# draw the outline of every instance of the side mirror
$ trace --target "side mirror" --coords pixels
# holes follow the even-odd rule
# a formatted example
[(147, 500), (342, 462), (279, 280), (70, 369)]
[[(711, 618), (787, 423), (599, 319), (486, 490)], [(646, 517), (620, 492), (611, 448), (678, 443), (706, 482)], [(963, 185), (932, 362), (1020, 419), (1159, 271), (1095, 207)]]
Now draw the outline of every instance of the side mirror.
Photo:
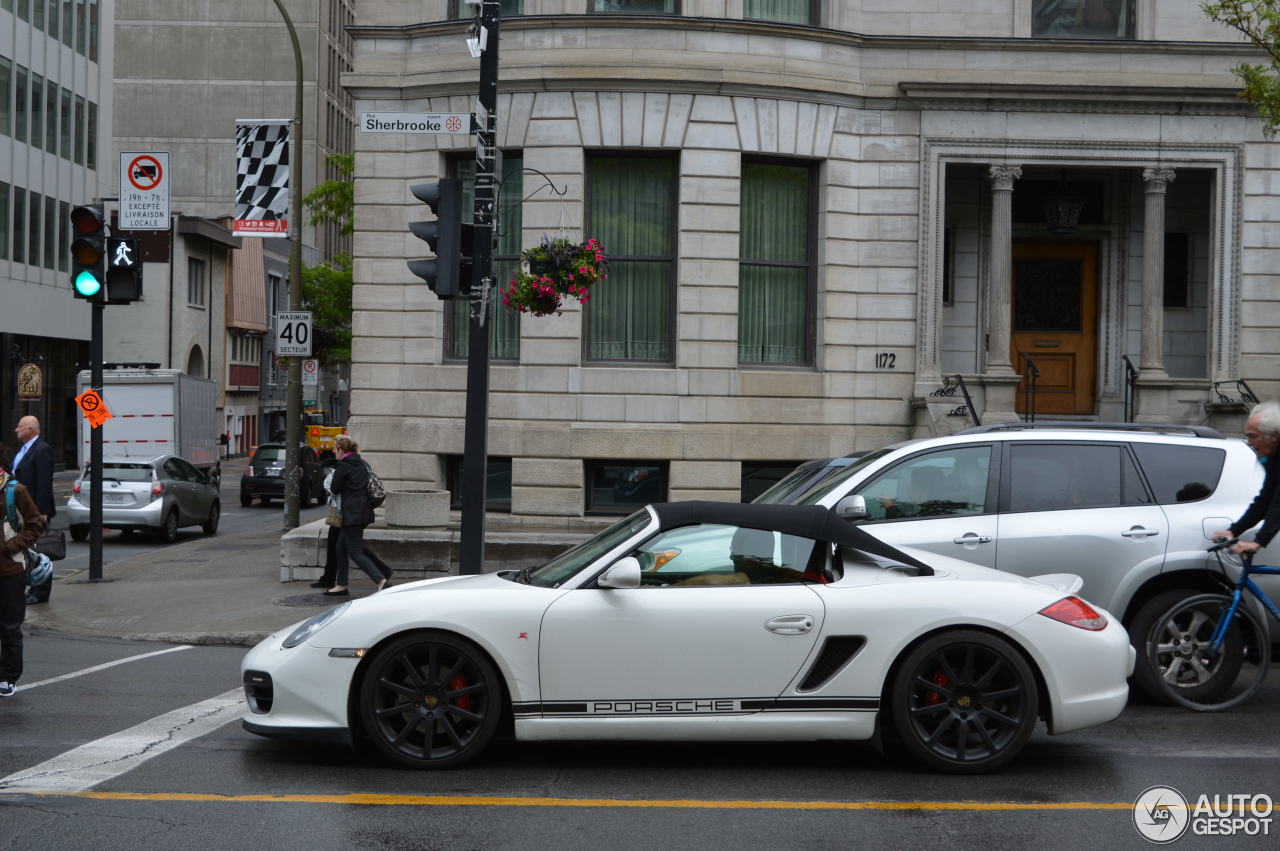
[(598, 587), (619, 589), (638, 588), (641, 583), (641, 570), (639, 562), (635, 557), (628, 556), (621, 559), (610, 567), (597, 579)]
[(850, 495), (839, 500), (834, 509), (835, 513), (842, 518), (850, 521), (864, 519), (869, 515), (863, 495)]

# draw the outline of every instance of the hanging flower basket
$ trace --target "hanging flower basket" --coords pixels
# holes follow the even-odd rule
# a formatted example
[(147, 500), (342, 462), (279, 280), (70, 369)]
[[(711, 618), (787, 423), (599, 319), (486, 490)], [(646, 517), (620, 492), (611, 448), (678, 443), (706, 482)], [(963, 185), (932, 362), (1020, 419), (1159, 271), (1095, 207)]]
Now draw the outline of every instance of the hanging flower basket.
[(551, 240), (544, 235), (542, 243), (521, 252), (522, 269), (517, 272), (503, 293), (503, 304), (511, 311), (543, 316), (561, 312), (563, 299), (567, 297), (576, 298), (581, 304), (589, 301), (591, 288), (607, 278), (607, 258), (600, 243), (592, 237), (582, 244), (561, 238)]

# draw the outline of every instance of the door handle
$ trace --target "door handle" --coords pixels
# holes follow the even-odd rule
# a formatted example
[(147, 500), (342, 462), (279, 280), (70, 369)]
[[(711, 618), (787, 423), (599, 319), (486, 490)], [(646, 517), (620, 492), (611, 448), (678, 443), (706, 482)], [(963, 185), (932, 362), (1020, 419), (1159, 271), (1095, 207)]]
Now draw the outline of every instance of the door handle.
[(787, 615), (773, 618), (765, 622), (765, 628), (777, 634), (790, 635), (807, 633), (814, 627), (814, 618), (810, 615)]
[(1159, 534), (1158, 530), (1147, 529), (1143, 527), (1135, 525), (1129, 529), (1121, 532), (1121, 536), (1127, 537), (1144, 539), (1150, 536), (1155, 536)]
[(964, 545), (975, 545), (981, 543), (988, 543), (992, 541), (991, 536), (981, 536), (971, 532), (959, 537), (953, 539), (953, 543)]

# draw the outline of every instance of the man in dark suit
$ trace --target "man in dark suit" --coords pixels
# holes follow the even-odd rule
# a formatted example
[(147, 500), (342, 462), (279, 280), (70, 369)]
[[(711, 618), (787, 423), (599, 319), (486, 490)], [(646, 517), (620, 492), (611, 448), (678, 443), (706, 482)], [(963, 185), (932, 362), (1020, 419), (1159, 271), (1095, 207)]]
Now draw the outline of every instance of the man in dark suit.
[[(52, 448), (40, 435), (40, 423), (35, 416), (24, 416), (20, 420), (15, 430), (20, 446), (14, 457), (13, 474), (27, 489), (42, 515), (47, 528), (56, 511), (53, 489), (54, 454)], [(29, 605), (48, 602), (51, 591), (52, 577), (46, 582), (32, 588), (25, 602)]]

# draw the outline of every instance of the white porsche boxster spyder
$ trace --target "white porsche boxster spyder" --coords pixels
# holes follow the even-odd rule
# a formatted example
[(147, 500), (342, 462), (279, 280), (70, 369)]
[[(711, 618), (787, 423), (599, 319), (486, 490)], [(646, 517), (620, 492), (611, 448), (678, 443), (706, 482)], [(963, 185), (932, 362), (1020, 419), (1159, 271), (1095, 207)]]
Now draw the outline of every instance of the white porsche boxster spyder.
[(933, 769), (961, 774), (991, 770), (1016, 756), (1041, 718), (1053, 734), (1108, 722), (1124, 708), (1135, 655), (1118, 620), (1074, 595), (1080, 581), (1066, 573), (1028, 579), (943, 557), (892, 548), (822, 507), (688, 502), (647, 506), (537, 569), (513, 570), (408, 583), (332, 608), (261, 641), (241, 663), (247, 703), (243, 726), (264, 736), (357, 744), (366, 741), (394, 762), (417, 768), (455, 767), (481, 753), (505, 720), (518, 740), (868, 740), (885, 734)]

